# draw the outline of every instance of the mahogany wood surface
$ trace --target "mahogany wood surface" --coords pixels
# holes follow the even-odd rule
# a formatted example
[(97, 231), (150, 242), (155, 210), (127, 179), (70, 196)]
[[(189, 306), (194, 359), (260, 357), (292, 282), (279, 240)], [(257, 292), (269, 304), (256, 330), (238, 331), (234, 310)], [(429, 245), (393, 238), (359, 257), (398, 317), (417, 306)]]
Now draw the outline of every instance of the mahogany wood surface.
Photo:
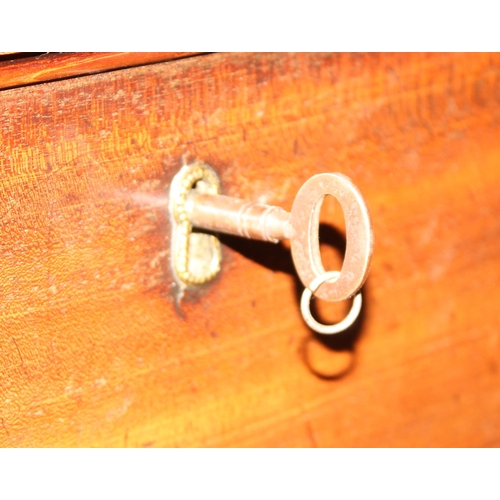
[[(461, 54), (215, 54), (0, 92), (0, 353), (0, 445), (9, 446), (499, 446), (500, 442), (500, 54)], [(308, 330), (300, 317), (298, 301), (301, 292), (287, 246), (224, 237), (223, 270), (216, 280), (200, 289), (189, 290), (178, 304), (170, 267), (169, 222), (164, 194), (181, 164), (197, 159), (212, 165), (220, 175), (224, 193), (290, 208), (299, 186), (314, 173), (337, 170), (350, 176), (363, 192), (372, 213), (376, 241), (371, 272), (365, 287), (362, 317), (349, 332), (324, 339)], [(322, 250), (328, 268), (339, 268), (343, 249), (342, 216), (330, 198), (322, 211)], [(324, 322), (339, 319), (347, 305), (320, 303), (318, 313)]]
[[(0, 89), (10, 88), (60, 79), (91, 74), (123, 68), (183, 58), (197, 54), (192, 52), (145, 52), (141, 53), (123, 52), (82, 52), (80, 53), (44, 53), (31, 57), (23, 57), (23, 53), (0, 53), (2, 57), (0, 61)], [(13, 56), (9, 60), (9, 54)]]

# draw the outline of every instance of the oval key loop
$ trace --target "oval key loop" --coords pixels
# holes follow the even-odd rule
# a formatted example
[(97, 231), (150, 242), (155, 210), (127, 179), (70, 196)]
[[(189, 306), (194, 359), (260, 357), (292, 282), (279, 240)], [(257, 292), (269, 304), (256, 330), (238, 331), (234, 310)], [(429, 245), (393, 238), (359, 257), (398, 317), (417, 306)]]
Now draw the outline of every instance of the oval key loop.
[(326, 195), (332, 195), (339, 201), (344, 213), (346, 225), (346, 250), (343, 265), (337, 280), (333, 282), (324, 279), (313, 293), (316, 297), (329, 301), (340, 301), (353, 296), (361, 287), (366, 279), (371, 261), (373, 247), (372, 224), (364, 199), (360, 192), (348, 177), (340, 173), (322, 173), (314, 176), (307, 180), (300, 189), (292, 206), (290, 222), (294, 235), (291, 241), (292, 256), (298, 274), (305, 287), (312, 291), (313, 281), (326, 274), (322, 263), (319, 245), (319, 217), (322, 201)]
[(327, 325), (317, 322), (313, 317), (310, 310), (310, 301), (313, 294), (321, 284), (339, 277), (341, 273), (338, 271), (329, 271), (319, 276), (312, 281), (309, 288), (306, 287), (303, 292), (300, 305), (302, 315), (304, 320), (309, 327), (320, 334), (334, 334), (342, 332), (351, 326), (357, 318), (361, 310), (362, 302), (362, 296), (359, 291), (354, 298), (351, 308), (347, 316), (339, 323)]

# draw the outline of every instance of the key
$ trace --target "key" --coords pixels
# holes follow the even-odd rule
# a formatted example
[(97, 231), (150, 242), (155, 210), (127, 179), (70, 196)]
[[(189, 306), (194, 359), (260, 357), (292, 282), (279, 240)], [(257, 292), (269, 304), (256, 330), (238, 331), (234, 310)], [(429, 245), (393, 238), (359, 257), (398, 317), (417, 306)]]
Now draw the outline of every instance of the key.
[[(342, 323), (335, 325), (321, 325), (310, 315), (309, 304), (312, 295), (327, 301), (339, 301), (353, 297), (360, 289), (368, 276), (373, 250), (373, 232), (371, 218), (364, 198), (350, 178), (340, 173), (320, 173), (308, 179), (298, 191), (290, 213), (279, 207), (271, 206), (216, 194), (219, 189), (190, 189), (184, 193), (182, 208), (183, 216), (194, 228), (272, 242), (286, 239), (290, 240), (293, 261), (299, 277), (305, 287), (301, 302), (301, 309), (307, 324), (320, 333), (335, 333), (344, 329), (355, 320), (361, 307), (361, 295), (356, 295), (351, 311)], [(346, 224), (346, 251), (341, 271), (326, 272), (322, 264), (319, 245), (319, 215), (323, 198), (329, 194), (337, 198), (343, 210)]]
[(185, 207), (188, 218), (194, 227), (248, 238), (274, 242), (284, 239), (290, 239), (294, 265), (306, 289), (316, 277), (325, 273), (321, 260), (319, 248), (319, 223), (320, 203), (327, 194), (335, 196), (339, 201), (345, 214), (347, 243), (344, 263), (338, 279), (333, 283), (327, 281), (318, 288), (314, 295), (325, 300), (337, 301), (351, 297), (361, 288), (368, 274), (373, 248), (373, 233), (368, 209), (360, 192), (348, 177), (339, 173), (323, 173), (311, 177), (301, 188), (296, 197), (290, 213), (281, 208), (220, 195), (198, 193), (193, 189), (188, 196)]

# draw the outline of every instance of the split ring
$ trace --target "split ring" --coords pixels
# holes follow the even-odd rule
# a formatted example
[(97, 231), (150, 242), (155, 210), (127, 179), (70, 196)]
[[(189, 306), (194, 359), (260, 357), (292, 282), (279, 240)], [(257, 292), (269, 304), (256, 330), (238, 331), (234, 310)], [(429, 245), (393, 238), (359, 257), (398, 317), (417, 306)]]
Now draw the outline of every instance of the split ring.
[(309, 327), (320, 334), (334, 334), (342, 332), (351, 326), (357, 318), (361, 310), (362, 302), (361, 292), (358, 292), (355, 296), (350, 310), (346, 317), (340, 322), (335, 324), (327, 325), (320, 323), (313, 318), (310, 309), (310, 301), (312, 296), (319, 286), (324, 283), (335, 278), (334, 282), (341, 275), (340, 271), (330, 271), (322, 274), (313, 279), (308, 288), (304, 289), (301, 299), (301, 312), (304, 320)]

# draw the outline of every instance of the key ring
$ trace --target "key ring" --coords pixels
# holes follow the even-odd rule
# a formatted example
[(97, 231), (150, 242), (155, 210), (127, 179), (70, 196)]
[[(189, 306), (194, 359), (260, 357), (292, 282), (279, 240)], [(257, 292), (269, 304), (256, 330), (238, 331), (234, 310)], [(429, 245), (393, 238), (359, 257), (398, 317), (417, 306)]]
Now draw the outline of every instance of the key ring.
[(359, 315), (362, 304), (362, 298), (360, 290), (355, 296), (350, 311), (344, 319), (338, 323), (329, 325), (322, 324), (315, 320), (312, 315), (310, 309), (310, 301), (312, 296), (319, 286), (329, 280), (338, 279), (341, 273), (338, 271), (330, 271), (322, 274), (313, 279), (308, 288), (304, 289), (301, 299), (300, 308), (304, 320), (309, 327), (320, 334), (334, 334), (342, 332), (352, 325)]

